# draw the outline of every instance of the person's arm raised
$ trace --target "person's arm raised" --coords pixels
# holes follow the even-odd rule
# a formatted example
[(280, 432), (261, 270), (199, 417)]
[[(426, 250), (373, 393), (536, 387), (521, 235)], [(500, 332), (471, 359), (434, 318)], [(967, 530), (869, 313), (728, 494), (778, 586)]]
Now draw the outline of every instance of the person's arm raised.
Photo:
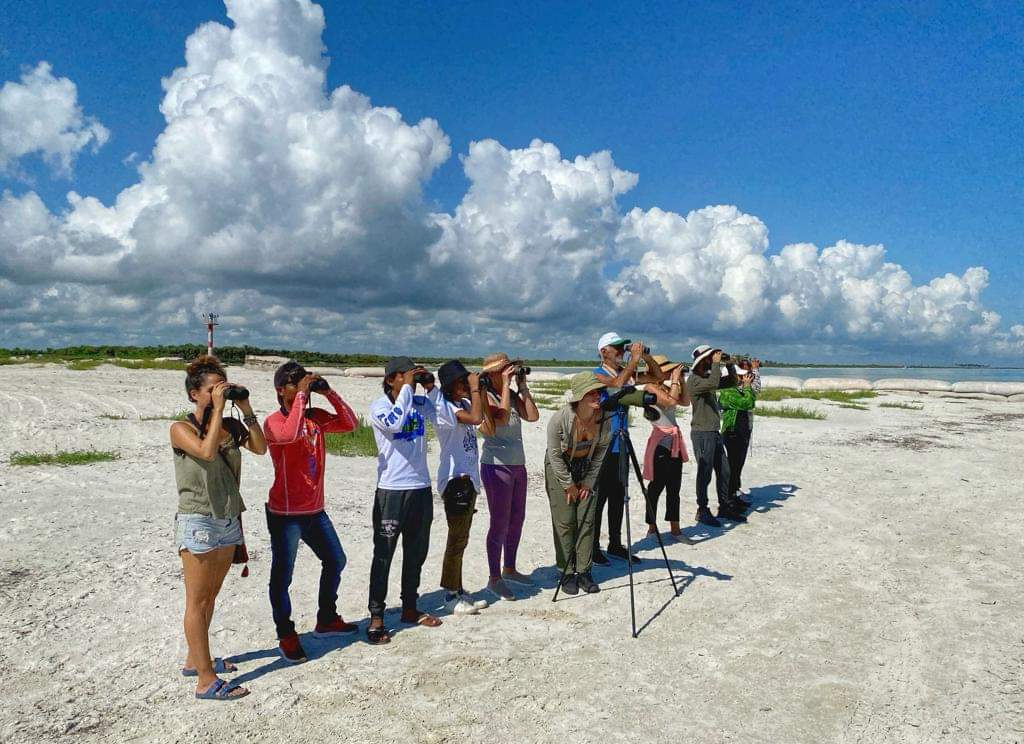
[(371, 407), (371, 425), (382, 432), (393, 434), (401, 432), (409, 412), (413, 405), (413, 390), (411, 384), (403, 384), (393, 403), (381, 399)]
[(475, 373), (470, 373), (468, 380), (470, 390), (471, 402), (471, 408), (468, 412), (460, 408), (456, 413), (456, 417), (459, 422), (466, 425), (480, 425), (484, 420), (484, 410), (483, 395), (479, 385), (479, 374)]
[(214, 384), (211, 396), (212, 406), (209, 427), (202, 440), (189, 423), (182, 421), (174, 423), (170, 429), (170, 440), (173, 447), (199, 459), (210, 462), (214, 460), (217, 456), (221, 441), (223, 430), (224, 392), (228, 386), (225, 382)]
[(528, 422), (534, 422), (538, 420), (540, 416), (538, 408), (529, 389), (526, 376), (518, 378), (518, 395), (516, 401), (517, 411), (521, 419)]

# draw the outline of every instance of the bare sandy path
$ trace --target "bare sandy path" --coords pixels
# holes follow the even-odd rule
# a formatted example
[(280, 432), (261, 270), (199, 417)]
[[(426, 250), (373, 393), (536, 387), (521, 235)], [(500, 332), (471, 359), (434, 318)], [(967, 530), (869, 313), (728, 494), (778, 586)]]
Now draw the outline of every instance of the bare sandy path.
[[(246, 457), (243, 478), (252, 576), (229, 575), (214, 622), (215, 652), (236, 659), (251, 697), (225, 706), (193, 701), (190, 684), (176, 673), (185, 653), (180, 628), (183, 592), (172, 532), (175, 499), (166, 423), (136, 418), (174, 413), (185, 405), (180, 373), (103, 368), (82, 373), (51, 367), (0, 367), (0, 494), (0, 666), (0, 742), (91, 741), (605, 742), (619, 740), (718, 742), (1024, 742), (1024, 521), (1019, 508), (1024, 472), (1024, 404), (920, 397), (924, 411), (852, 410), (810, 401), (830, 414), (826, 422), (760, 419), (745, 480), (758, 507), (748, 524), (721, 532), (690, 531), (699, 544), (667, 548), (683, 592), (674, 599), (654, 542), (643, 540), (636, 596), (640, 638), (631, 640), (624, 565), (595, 572), (604, 591), (551, 604), (548, 588), (434, 629), (402, 629), (383, 650), (356, 639), (338, 643), (303, 639), (313, 660), (294, 668), (278, 660), (266, 591), (270, 548), (261, 512), (271, 473), (269, 458)], [(346, 618), (365, 620), (374, 460), (331, 457), (327, 474), (328, 507), (350, 560), (342, 579), (340, 607)], [(521, 565), (550, 588), (554, 580), (549, 519), (540, 471), (546, 415), (526, 433), (531, 479)], [(75, 468), (13, 468), (8, 463), (11, 452), (91, 448), (118, 450), (121, 460)], [(300, 633), (313, 628), (318, 564), (302, 549), (292, 590)], [(467, 554), (466, 581), (477, 588), (485, 583), (486, 504), (481, 501)], [(435, 600), (446, 527), (438, 508), (424, 581), (425, 606)], [(233, 378), (252, 387), (261, 417), (273, 403), (267, 373), (231, 369)], [(374, 381), (332, 378), (361, 413), (379, 388)], [(684, 474), (684, 516), (692, 516), (693, 467)], [(633, 536), (643, 533), (642, 509), (633, 508)], [(397, 570), (390, 599), (398, 601)]]

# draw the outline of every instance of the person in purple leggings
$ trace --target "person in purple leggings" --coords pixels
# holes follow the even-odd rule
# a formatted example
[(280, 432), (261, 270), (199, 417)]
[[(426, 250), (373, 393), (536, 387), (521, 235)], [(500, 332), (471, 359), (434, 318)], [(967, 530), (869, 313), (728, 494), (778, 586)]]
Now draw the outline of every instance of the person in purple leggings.
[[(488, 401), (492, 416), (477, 428), (484, 439), (480, 455), (481, 475), (490, 514), (490, 523), (486, 541), (489, 569), (488, 590), (498, 598), (511, 601), (517, 598), (505, 581), (532, 587), (534, 582), (516, 569), (516, 557), (525, 517), (527, 477), (521, 427), (522, 420), (533, 422), (539, 420), (539, 412), (529, 390), (525, 375), (517, 374), (522, 364), (509, 359), (508, 354), (498, 353), (485, 358), (481, 375), (488, 380)], [(512, 390), (512, 380), (516, 380), (516, 390)]]

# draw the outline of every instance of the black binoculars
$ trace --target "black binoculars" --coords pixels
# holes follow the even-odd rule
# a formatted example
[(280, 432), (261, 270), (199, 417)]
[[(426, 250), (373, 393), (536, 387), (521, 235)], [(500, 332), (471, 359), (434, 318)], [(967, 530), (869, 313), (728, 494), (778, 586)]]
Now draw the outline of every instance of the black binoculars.
[(239, 385), (232, 385), (225, 389), (223, 396), (225, 400), (247, 400), (251, 394), (248, 389)]
[(424, 370), (423, 372), (419, 372), (414, 375), (413, 380), (416, 384), (425, 385), (435, 382), (435, 378), (433, 374)]
[(330, 389), (329, 383), (325, 380), (321, 378), (317, 378), (310, 383), (308, 388), (310, 392), (316, 392), (321, 393)]

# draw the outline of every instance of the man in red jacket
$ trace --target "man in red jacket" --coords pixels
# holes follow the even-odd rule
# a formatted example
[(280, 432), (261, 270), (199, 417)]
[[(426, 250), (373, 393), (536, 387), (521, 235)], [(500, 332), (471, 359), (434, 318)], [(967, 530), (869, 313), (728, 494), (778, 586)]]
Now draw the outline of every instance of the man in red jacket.
[[(325, 433), (350, 432), (359, 425), (352, 408), (318, 375), (309, 374), (298, 362), (289, 361), (277, 370), (273, 381), (281, 409), (265, 418), (264, 429), (275, 471), (275, 477), (266, 506), (266, 517), (271, 540), (272, 559), (269, 594), (282, 657), (290, 663), (304, 662), (306, 657), (292, 621), (289, 592), (299, 541), (305, 542), (322, 562), (319, 591), (319, 608), (314, 637), (328, 637), (356, 632), (357, 626), (345, 622), (336, 611), (337, 593), (346, 558), (333, 524), (324, 510)], [(334, 414), (320, 408), (306, 408), (312, 390), (324, 395), (334, 408)]]

